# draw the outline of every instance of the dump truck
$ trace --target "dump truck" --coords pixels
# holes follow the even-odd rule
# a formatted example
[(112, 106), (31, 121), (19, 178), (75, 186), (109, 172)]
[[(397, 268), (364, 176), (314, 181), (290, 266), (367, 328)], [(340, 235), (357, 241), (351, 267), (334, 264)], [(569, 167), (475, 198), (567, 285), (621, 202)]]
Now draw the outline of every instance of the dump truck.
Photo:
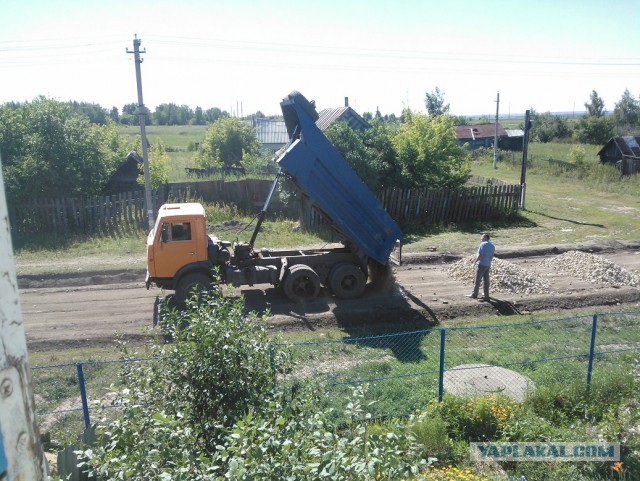
[[(200, 203), (174, 203), (161, 206), (154, 227), (147, 237), (147, 290), (151, 285), (174, 291), (178, 302), (183, 303), (196, 291), (211, 290), (218, 282), (235, 286), (269, 284), (281, 288), (291, 301), (300, 302), (314, 300), (324, 285), (339, 299), (353, 299), (362, 295), (368, 282), (384, 276), (388, 271), (390, 262), (400, 264), (403, 233), (315, 123), (319, 117), (314, 104), (295, 90), (280, 103), (290, 141), (274, 158), (279, 168), (257, 220), (249, 242), (226, 241), (207, 231), (205, 211)], [(304, 196), (308, 196), (340, 238), (340, 246), (321, 249), (255, 249), (254, 245), (279, 180), (283, 176), (291, 180)]]

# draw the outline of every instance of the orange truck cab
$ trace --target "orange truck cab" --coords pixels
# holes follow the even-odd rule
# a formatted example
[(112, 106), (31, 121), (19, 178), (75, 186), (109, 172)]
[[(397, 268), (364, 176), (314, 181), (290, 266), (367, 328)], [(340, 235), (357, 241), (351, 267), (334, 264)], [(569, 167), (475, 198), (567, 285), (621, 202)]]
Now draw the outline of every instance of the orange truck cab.
[(205, 211), (202, 205), (198, 203), (184, 203), (180, 204), (165, 204), (159, 210), (157, 219), (153, 229), (149, 234), (147, 240), (147, 272), (146, 283), (148, 288), (152, 283), (164, 289), (176, 290), (177, 293), (185, 293), (177, 297), (184, 299), (192, 288), (203, 284), (210, 284), (214, 274), (213, 266), (209, 259), (208, 246), (213, 240), (206, 234), (205, 217)]

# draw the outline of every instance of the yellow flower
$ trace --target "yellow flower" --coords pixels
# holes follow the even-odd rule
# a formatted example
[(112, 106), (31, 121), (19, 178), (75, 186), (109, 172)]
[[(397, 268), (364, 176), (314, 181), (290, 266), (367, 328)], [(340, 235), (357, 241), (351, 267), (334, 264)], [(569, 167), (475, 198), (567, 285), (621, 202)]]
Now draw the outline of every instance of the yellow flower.
[(622, 461), (618, 461), (618, 462), (613, 463), (612, 468), (614, 471), (618, 472), (623, 469), (623, 467), (624, 463)]

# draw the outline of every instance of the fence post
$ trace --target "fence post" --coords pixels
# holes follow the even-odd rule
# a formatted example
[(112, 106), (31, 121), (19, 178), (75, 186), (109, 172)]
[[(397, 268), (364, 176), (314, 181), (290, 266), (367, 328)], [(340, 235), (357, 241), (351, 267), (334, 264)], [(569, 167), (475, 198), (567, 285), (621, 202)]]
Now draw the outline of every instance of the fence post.
[(88, 428), (90, 427), (90, 421), (88, 405), (86, 393), (85, 381), (84, 376), (82, 363), (76, 363), (78, 379), (79, 384), (83, 411), (85, 427)]
[(445, 351), (445, 347), (446, 329), (440, 329), (440, 347), (439, 368), (438, 391), (438, 402), (442, 402), (443, 396), (443, 385), (444, 371)]
[(592, 326), (590, 344), (588, 362), (587, 368), (586, 385), (586, 391), (588, 396), (590, 386), (594, 356), (595, 346), (595, 341), (597, 326), (597, 321), (598, 315), (593, 313), (592, 320)]

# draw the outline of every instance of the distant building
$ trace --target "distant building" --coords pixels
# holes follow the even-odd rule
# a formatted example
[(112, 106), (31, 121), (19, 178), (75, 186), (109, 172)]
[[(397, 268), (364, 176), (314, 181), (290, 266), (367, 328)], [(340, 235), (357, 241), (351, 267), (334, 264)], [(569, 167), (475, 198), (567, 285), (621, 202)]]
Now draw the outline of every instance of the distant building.
[(640, 137), (626, 136), (611, 138), (597, 154), (600, 158), (600, 162), (604, 164), (611, 164), (619, 166), (622, 175), (626, 175), (637, 174), (640, 169)]
[[(287, 130), (283, 120), (260, 119), (256, 119), (254, 125), (258, 139), (264, 151), (275, 153), (289, 141)], [(345, 121), (353, 130), (361, 130), (370, 128), (370, 124), (348, 105), (348, 98), (345, 98), (345, 107), (324, 109), (319, 112), (319, 118), (315, 124), (323, 131), (337, 121)]]
[(503, 150), (514, 151), (522, 151), (523, 146), (524, 134), (524, 130), (520, 129), (505, 129), (506, 135), (507, 136), (499, 138), (498, 147)]
[(263, 119), (255, 119), (255, 127), (258, 140), (264, 151), (274, 153), (289, 141), (289, 139), (285, 123), (281, 120)]
[[(483, 123), (485, 124), (466, 125), (456, 126), (456, 138), (461, 145), (467, 143), (470, 149), (474, 149), (483, 147), (486, 148), (493, 146), (495, 136), (496, 124), (494, 123)], [(507, 136), (505, 129), (498, 123), (498, 140)]]
[(348, 105), (348, 97), (345, 97), (345, 107), (325, 109), (319, 112), (319, 118), (316, 122), (316, 125), (323, 131), (337, 121), (344, 121), (354, 130), (364, 130), (371, 127), (369, 123)]
[(130, 151), (123, 161), (107, 181), (103, 190), (103, 194), (107, 195), (111, 195), (123, 192), (130, 192), (142, 190), (142, 186), (136, 183), (143, 164), (143, 158), (135, 151)]

